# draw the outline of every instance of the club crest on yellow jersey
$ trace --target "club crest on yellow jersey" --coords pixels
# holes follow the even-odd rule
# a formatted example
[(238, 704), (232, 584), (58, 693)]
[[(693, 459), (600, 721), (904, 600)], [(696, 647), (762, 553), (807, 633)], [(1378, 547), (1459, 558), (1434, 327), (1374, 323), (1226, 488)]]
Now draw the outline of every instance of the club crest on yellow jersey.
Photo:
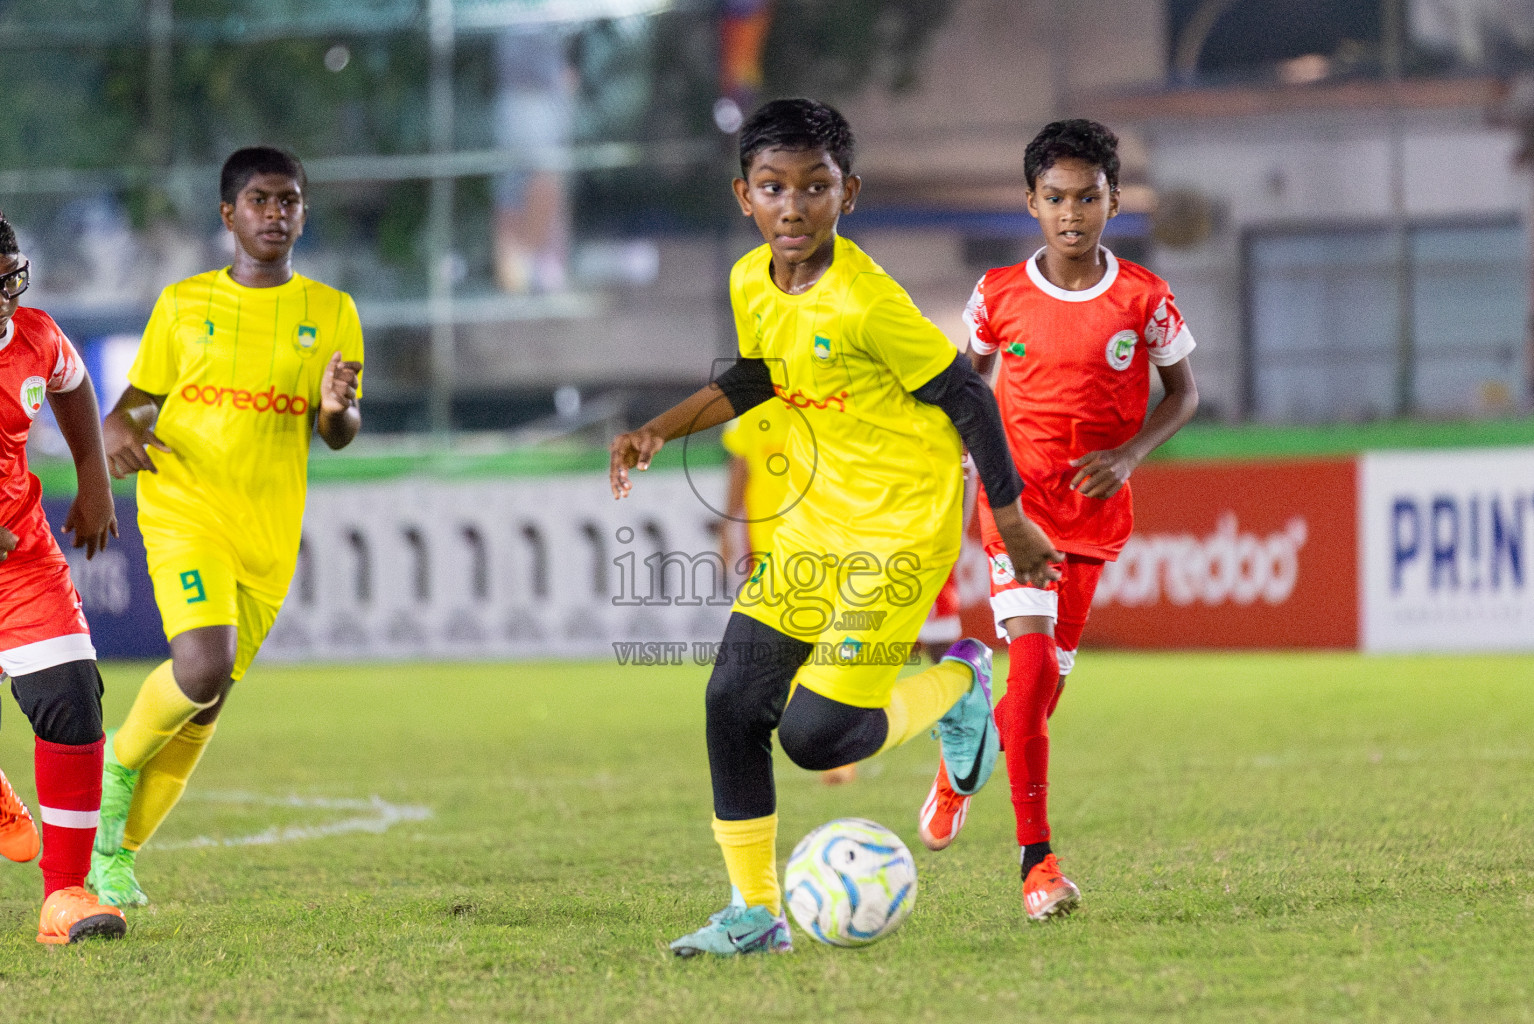
[(306, 356), (313, 352), (318, 346), (318, 326), (310, 321), (303, 321), (296, 325), (293, 342), (296, 351), (302, 356)]

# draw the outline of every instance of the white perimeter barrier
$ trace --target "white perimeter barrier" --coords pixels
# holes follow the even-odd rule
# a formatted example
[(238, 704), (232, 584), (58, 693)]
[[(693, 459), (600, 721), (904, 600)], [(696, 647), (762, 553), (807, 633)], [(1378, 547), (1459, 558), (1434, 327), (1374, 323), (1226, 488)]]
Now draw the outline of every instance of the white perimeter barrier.
[[(301, 563), (264, 655), (275, 659), (586, 657), (612, 654), (615, 642), (689, 644), (720, 639), (734, 586), (718, 579), (718, 513), (726, 487), (722, 469), (639, 474), (631, 498), (615, 503), (601, 474), (477, 480), (423, 476), (311, 489)], [(1296, 564), (1324, 539), (1318, 531), (1341, 514), (1357, 521), (1357, 538), (1330, 552), (1303, 600), (1326, 604), (1325, 615), (1347, 625), (1345, 644), (1376, 652), (1534, 650), (1534, 448), (1370, 453), (1359, 458), (1326, 502), (1306, 484), (1316, 472), (1303, 466), (1265, 490), (1260, 480), (1248, 481), (1254, 497), (1277, 493), (1295, 508), (1251, 536), (1227, 516), (1169, 548), (1153, 529), (1126, 549), (1124, 562), (1105, 578), (1104, 598), (1118, 596), (1094, 615), (1099, 638), (1113, 633), (1113, 612), (1147, 611), (1179, 622), (1182, 639), (1216, 597), (1260, 624), (1246, 645), (1228, 628), (1222, 641), (1189, 646), (1291, 646), (1298, 641), (1267, 626), (1291, 617)], [(962, 597), (972, 620), (986, 622), (984, 555), (971, 543), (959, 568)], [(1278, 474), (1284, 467), (1263, 464), (1241, 472)], [(1144, 474), (1183, 472), (1189, 467), (1147, 467)], [(1315, 504), (1308, 529), (1294, 518)], [(1127, 632), (1114, 643), (1143, 646)], [(1183, 503), (1181, 484), (1166, 500)], [(1146, 500), (1147, 527), (1155, 501)]]
[(613, 501), (605, 474), (450, 481), (437, 477), (408, 477), (379, 482), (327, 485), (310, 489), (299, 568), (262, 656), (274, 659), (456, 658), (611, 655), (614, 641), (718, 641), (730, 610), (722, 580), (715, 581), (718, 517), (698, 496), (722, 507), (726, 483), (721, 469), (639, 473), (629, 499)]

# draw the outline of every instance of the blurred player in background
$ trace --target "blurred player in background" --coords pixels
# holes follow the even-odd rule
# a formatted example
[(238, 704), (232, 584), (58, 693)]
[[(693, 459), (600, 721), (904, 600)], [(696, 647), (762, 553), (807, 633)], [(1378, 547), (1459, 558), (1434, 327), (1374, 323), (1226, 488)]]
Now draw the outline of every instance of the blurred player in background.
[[(30, 269), (11, 224), (0, 213), (0, 671), (10, 678), (12, 693), (35, 731), (34, 768), (42, 828), (44, 898), (37, 941), (60, 945), (93, 936), (120, 938), (127, 930), (121, 910), (102, 904), (84, 888), (98, 816), (103, 752), (101, 683), (89, 630), (65, 558), (51, 532), (41, 502), (41, 485), (27, 467), (26, 436), (46, 400), (74, 458), (78, 492), (62, 526), (91, 559), (117, 531), (95, 393), (83, 363), (70, 342), (46, 312), (17, 305), (29, 285)], [(34, 819), (0, 772), (0, 854), (15, 862), (29, 862), (40, 850)]]
[(706, 693), (707, 742), (714, 798), (714, 829), (732, 886), (732, 901), (702, 928), (670, 944), (677, 956), (785, 951), (792, 948), (776, 868), (777, 818), (771, 735), (800, 767), (819, 771), (859, 761), (938, 726), (953, 789), (978, 792), (995, 764), (997, 737), (990, 707), (990, 650), (976, 640), (960, 640), (937, 667), (897, 679), (920, 627), (959, 551), (962, 449), (967, 443), (996, 506), (994, 520), (1023, 577), (1043, 583), (1057, 575), (1048, 564), (1061, 558), (1015, 500), (1021, 488), (992, 394), (970, 364), (873, 261), (837, 231), (839, 216), (852, 209), (862, 182), (851, 173), (853, 137), (843, 116), (812, 100), (780, 100), (762, 106), (742, 125), (736, 197), (766, 241), (735, 264), (730, 283), (741, 357), (720, 379), (611, 445), (610, 482), (616, 498), (631, 490), (630, 469), (644, 470), (664, 444), (782, 398), (805, 416), (790, 432), (786, 466), (793, 506), (783, 516), (733, 609)]
[[(1017, 469), (1026, 483), (1022, 506), (1066, 555), (1059, 580), (1042, 587), (1018, 577), (1001, 543), (990, 501), (980, 504), (982, 534), (990, 564), (992, 604), (998, 635), (1009, 640), (1008, 690), (996, 707), (1016, 815), (1025, 910), (1035, 920), (1070, 911), (1080, 899), (1079, 890), (1061, 872), (1051, 848), (1047, 813), (1048, 721), (1074, 662), (1104, 561), (1116, 558), (1132, 530), (1129, 476), (1142, 460), (1192, 419), (1199, 399), (1189, 360), (1194, 344), (1165, 281), (1143, 267), (1118, 259), (1099, 243), (1108, 219), (1117, 214), (1119, 161), (1115, 134), (1096, 122), (1071, 119), (1046, 125), (1024, 152), (1028, 202), (1047, 244), (1025, 263), (986, 272), (965, 308), (972, 360), (984, 375), (1001, 359), (995, 389)], [(930, 800), (938, 810), (922, 826), (922, 839), (933, 850), (947, 846), (957, 834), (968, 802), (939, 771)], [(1154, 364), (1166, 394), (1146, 416)]]
[(103, 784), (103, 809), (89, 881), (103, 901), (122, 907), (148, 902), (134, 872), (137, 853), (178, 801), (212, 734), (230, 688), (246, 672), (275, 620), (297, 564), (310, 437), (316, 430), (332, 450), (347, 446), (360, 430), (359, 394), (364, 342), (351, 296), (293, 272), (290, 255), (306, 224), (305, 173), (297, 158), (281, 150), (257, 146), (237, 151), (224, 163), (220, 184), (220, 214), (235, 243), (233, 265), (170, 285), (159, 296), (129, 375), (130, 385), (104, 422), (108, 463), (118, 479), (138, 472), (139, 523), (172, 658), (149, 673), (121, 727), (108, 735)]
[[(918, 635), (918, 641), (930, 659), (937, 663), (949, 646), (962, 636), (961, 606), (958, 584), (958, 568), (957, 563), (945, 581), (927, 618)], [(961, 535), (967, 531), (975, 511), (978, 487), (972, 464), (966, 454), (964, 462), (961, 525)]]
[(727, 465), (726, 525), (721, 534), (721, 553), (727, 567), (739, 576), (748, 578), (755, 566), (753, 555), (771, 550), (771, 540), (778, 521), (789, 505), (788, 436), (797, 414), (776, 397), (752, 409), (749, 415), (735, 419), (723, 432), (720, 440), (730, 456)]

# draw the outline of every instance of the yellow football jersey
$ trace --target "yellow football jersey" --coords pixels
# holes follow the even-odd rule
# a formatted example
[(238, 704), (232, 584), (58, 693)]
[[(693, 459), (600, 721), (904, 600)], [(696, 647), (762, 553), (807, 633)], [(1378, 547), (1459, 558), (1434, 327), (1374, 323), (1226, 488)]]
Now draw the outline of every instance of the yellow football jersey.
[[(904, 290), (853, 243), (838, 237), (832, 265), (815, 285), (801, 295), (785, 295), (770, 279), (771, 251), (764, 245), (745, 256), (732, 271), (731, 288), (742, 357), (765, 359), (780, 400), (792, 408), (793, 424), (784, 453), (787, 494), (766, 554), (737, 593), (734, 609), (815, 646), (795, 681), (824, 696), (857, 707), (883, 707), (959, 550), (962, 512), (961, 440), (945, 412), (909, 394), (944, 370), (958, 354), (944, 334), (920, 313)], [(740, 418), (748, 427), (757, 409)]]
[(760, 552), (767, 550), (780, 517), (789, 505), (788, 461), (786, 451), (790, 429), (800, 416), (779, 399), (761, 404), (730, 424), (723, 433), (721, 440), (726, 450), (745, 461), (747, 469), (744, 503), (752, 550)]
[(731, 274), (731, 295), (742, 357), (765, 359), (779, 397), (804, 417), (788, 435), (786, 477), (790, 500), (802, 496), (779, 523), (829, 553), (910, 551), (951, 561), (959, 548), (962, 443), (944, 411), (910, 395), (953, 362), (957, 351), (944, 333), (921, 314), (905, 291), (852, 241), (838, 236), (832, 265), (815, 285), (800, 295), (785, 294), (770, 278), (771, 249), (763, 244), (738, 261)]
[(355, 305), (348, 294), (296, 274), (282, 286), (255, 289), (235, 282), (226, 268), (192, 277), (165, 288), (157, 301), (129, 374), (130, 383), (148, 393), (165, 396), (154, 431), (175, 454), (149, 449), (158, 472), (138, 474), (139, 519), (148, 546), (153, 548), (159, 536), (213, 535), (232, 547), (239, 560), (239, 583), (279, 602), (285, 594), (296, 564), (306, 492), (308, 449), (320, 403), (320, 388), (326, 364), (335, 351), (351, 361), (363, 361), (363, 339)]

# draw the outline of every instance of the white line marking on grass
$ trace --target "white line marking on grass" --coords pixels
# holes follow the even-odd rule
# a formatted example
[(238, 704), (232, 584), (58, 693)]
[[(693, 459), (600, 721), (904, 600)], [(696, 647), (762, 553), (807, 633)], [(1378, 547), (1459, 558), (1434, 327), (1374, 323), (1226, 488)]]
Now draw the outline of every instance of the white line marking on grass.
[(201, 791), (186, 796), (209, 802), (329, 810), (364, 811), (370, 813), (317, 825), (273, 826), (259, 833), (221, 839), (204, 836), (155, 844), (158, 849), (167, 850), (197, 848), (254, 846), (296, 842), (360, 832), (380, 834), (399, 823), (426, 820), (432, 816), (432, 810), (425, 806), (392, 804), (375, 795), (368, 799), (287, 796), (275, 797), (241, 791)]

